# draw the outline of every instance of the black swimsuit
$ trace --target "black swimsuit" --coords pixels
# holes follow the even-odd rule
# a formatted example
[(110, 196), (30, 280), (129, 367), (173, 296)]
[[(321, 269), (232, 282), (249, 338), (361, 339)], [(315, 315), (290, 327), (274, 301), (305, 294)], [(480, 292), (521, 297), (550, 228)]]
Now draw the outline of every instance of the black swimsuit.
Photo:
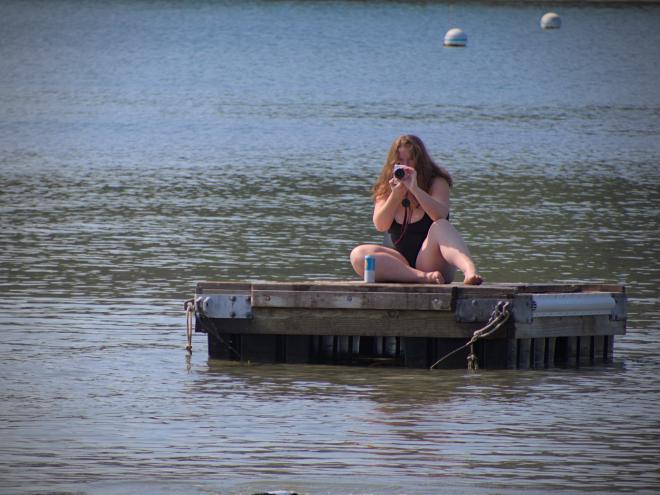
[(417, 256), (433, 222), (426, 212), (423, 217), (418, 221), (408, 224), (407, 228), (404, 235), (396, 245), (395, 243), (401, 236), (402, 225), (395, 221), (394, 219), (385, 237), (385, 244), (395, 249), (405, 257), (411, 267), (415, 267)]

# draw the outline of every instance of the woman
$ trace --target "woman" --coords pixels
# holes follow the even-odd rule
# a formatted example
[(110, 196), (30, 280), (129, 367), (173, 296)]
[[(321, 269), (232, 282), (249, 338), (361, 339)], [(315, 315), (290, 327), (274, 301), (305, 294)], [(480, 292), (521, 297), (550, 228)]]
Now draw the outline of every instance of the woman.
[[(350, 258), (355, 271), (362, 276), (364, 272), (364, 257), (372, 254), (376, 260), (376, 282), (428, 283), (452, 283), (456, 269), (463, 271), (465, 284), (478, 285), (484, 281), (477, 271), (468, 249), (460, 235), (449, 222), (449, 197), (452, 179), (448, 172), (434, 163), (421, 140), (414, 135), (404, 135), (397, 138), (392, 145), (379, 177), (373, 188), (374, 211), (373, 221), (377, 231), (388, 232), (387, 238), (391, 239), (391, 247), (371, 244), (361, 245), (353, 249)], [(394, 176), (395, 167), (404, 171)]]

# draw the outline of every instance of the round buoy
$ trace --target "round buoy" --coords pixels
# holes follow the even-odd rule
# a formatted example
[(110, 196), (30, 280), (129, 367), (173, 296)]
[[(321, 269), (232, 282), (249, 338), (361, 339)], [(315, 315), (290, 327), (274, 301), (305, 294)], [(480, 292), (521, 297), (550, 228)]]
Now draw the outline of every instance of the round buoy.
[(466, 33), (462, 30), (458, 28), (453, 28), (448, 31), (445, 35), (444, 40), (444, 46), (449, 47), (462, 47), (466, 46), (467, 41), (467, 37)]
[(540, 24), (543, 29), (557, 29), (561, 27), (561, 19), (559, 15), (555, 13), (550, 12), (543, 15), (540, 21)]

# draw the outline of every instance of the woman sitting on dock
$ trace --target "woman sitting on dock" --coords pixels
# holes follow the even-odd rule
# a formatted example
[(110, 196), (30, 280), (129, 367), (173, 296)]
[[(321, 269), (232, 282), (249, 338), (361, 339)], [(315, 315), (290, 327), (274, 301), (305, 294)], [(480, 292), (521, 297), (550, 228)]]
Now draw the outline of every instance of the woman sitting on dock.
[(374, 207), (373, 222), (378, 231), (386, 233), (386, 246), (370, 244), (357, 246), (351, 253), (351, 263), (358, 274), (363, 275), (366, 254), (375, 256), (375, 274), (377, 282), (425, 283), (451, 283), (457, 268), (464, 273), (464, 284), (479, 285), (483, 280), (477, 271), (467, 246), (460, 235), (449, 221), (449, 198), (452, 179), (448, 172), (434, 163), (421, 140), (414, 135), (404, 135), (397, 138), (391, 146), (379, 177), (373, 188)]

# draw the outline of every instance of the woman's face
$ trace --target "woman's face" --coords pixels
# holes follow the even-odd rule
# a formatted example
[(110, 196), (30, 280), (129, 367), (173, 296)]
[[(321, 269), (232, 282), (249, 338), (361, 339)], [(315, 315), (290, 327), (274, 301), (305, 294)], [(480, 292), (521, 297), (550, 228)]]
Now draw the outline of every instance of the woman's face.
[(411, 156), (410, 150), (404, 146), (400, 146), (398, 149), (398, 163), (404, 165), (411, 167), (415, 167)]

